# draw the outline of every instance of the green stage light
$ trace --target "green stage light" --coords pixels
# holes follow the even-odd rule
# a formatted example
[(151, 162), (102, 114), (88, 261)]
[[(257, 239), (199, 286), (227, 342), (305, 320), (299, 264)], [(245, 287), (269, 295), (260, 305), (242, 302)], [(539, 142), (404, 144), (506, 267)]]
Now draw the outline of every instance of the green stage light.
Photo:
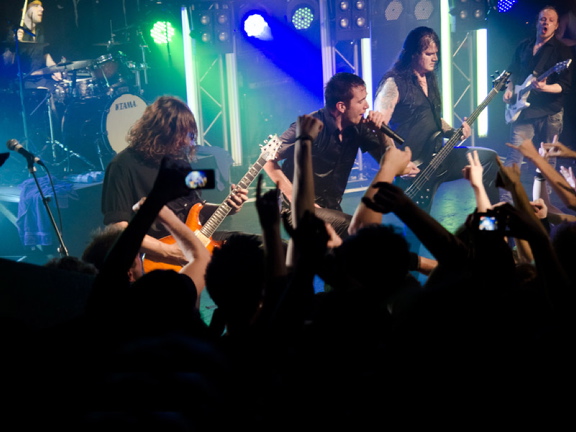
[(154, 25), (150, 31), (150, 34), (156, 44), (165, 44), (169, 43), (174, 35), (175, 31), (173, 27), (170, 22), (166, 21), (157, 21)]

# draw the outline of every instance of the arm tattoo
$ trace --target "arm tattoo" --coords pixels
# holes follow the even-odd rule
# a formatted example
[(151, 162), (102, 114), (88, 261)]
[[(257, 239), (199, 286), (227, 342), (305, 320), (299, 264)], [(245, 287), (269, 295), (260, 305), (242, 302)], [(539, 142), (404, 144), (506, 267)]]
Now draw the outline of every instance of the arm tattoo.
[(385, 82), (383, 87), (377, 96), (376, 100), (376, 104), (375, 108), (380, 111), (393, 110), (397, 102), (399, 95), (398, 88), (393, 78), (388, 78)]

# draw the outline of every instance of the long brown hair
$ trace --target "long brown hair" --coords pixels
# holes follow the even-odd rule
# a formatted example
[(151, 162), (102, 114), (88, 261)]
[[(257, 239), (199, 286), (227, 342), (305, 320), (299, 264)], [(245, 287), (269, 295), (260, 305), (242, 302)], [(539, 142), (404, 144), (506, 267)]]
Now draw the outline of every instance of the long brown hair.
[(159, 162), (165, 154), (177, 157), (182, 157), (186, 155), (186, 150), (190, 148), (190, 140), (194, 141), (198, 132), (195, 118), (189, 107), (179, 98), (172, 96), (159, 96), (151, 105), (147, 106), (142, 116), (134, 125), (128, 133), (128, 138), (129, 147), (143, 154), (144, 158)]

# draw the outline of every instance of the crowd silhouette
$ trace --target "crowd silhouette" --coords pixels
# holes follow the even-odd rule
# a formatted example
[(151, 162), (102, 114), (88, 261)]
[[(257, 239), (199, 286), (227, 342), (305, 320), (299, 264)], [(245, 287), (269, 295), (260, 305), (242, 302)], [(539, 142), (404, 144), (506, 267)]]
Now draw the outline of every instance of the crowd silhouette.
[[(244, 428), (252, 430), (327, 430), (333, 427), (351, 430), (383, 429), (387, 427), (494, 425), (495, 420), (517, 425), (546, 416), (548, 424), (571, 419), (574, 377), (574, 255), (575, 221), (549, 218), (544, 198), (530, 201), (520, 181), (519, 168), (499, 166), (497, 185), (511, 192), (515, 203), (490, 203), (482, 186), (482, 165), (472, 150), (462, 174), (475, 193), (477, 208), (453, 234), (408, 198), (392, 180), (403, 173), (410, 159), (409, 148), (390, 147), (380, 162), (380, 168), (354, 214), (348, 238), (339, 239), (332, 228), (314, 215), (312, 183), (306, 180), (311, 168), (310, 144), (323, 126), (317, 118), (306, 115), (298, 117), (299, 137), (295, 147), (299, 178), (295, 181), (292, 225), (280, 213), (278, 188), (263, 192), (258, 180), (256, 205), (262, 236), (236, 232), (209, 256), (194, 248), (189, 249), (191, 263), (198, 261), (191, 271), (154, 270), (134, 278), (132, 270), (146, 232), (159, 215), (168, 224), (165, 203), (187, 193), (185, 180), (189, 165), (165, 156), (153, 187), (126, 228), (107, 233), (105, 246), (91, 249), (90, 266), (82, 259), (55, 259), (46, 265), (93, 275), (91, 291), (82, 314), (63, 323), (36, 332), (16, 322), (3, 322), (5, 356), (4, 391), (13, 405), (26, 411), (17, 421), (23, 426), (55, 425), (61, 430), (130, 430), (187, 431)], [(540, 168), (544, 181), (552, 182), (552, 191), (572, 200), (575, 194), (566, 178), (546, 168), (546, 156), (566, 149), (558, 143), (539, 152), (529, 140), (519, 149)], [(435, 259), (414, 265), (407, 241), (397, 228), (380, 223), (385, 213), (393, 213), (416, 234)], [(209, 323), (203, 320), (197, 307), (201, 290), (206, 289), (217, 307)], [(479, 217), (493, 215), (501, 226), (492, 232), (479, 229)], [(314, 277), (324, 280), (327, 289), (315, 293)], [(414, 268), (429, 276), (422, 283), (413, 275)], [(282, 225), (289, 235), (288, 243), (281, 238)]]

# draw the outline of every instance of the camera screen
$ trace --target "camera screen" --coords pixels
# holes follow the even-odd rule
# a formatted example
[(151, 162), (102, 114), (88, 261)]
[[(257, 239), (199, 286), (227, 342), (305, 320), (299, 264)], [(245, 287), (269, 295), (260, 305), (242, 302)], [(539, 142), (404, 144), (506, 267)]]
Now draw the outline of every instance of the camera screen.
[(495, 216), (489, 216), (483, 215), (479, 217), (479, 221), (478, 228), (479, 230), (488, 231), (494, 231), (498, 229), (498, 222)]
[(191, 189), (214, 189), (215, 185), (214, 169), (204, 169), (202, 170), (194, 170), (189, 173), (186, 177), (186, 185)]

